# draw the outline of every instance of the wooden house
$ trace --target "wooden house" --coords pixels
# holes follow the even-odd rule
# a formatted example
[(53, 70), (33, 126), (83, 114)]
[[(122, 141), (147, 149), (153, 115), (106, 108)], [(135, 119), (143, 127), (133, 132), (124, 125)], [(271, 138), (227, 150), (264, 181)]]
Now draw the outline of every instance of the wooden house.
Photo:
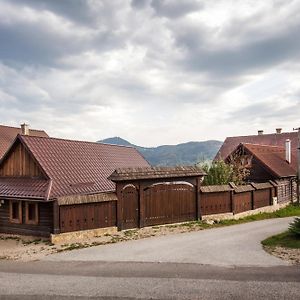
[(296, 184), (297, 174), (297, 156), (292, 152), (291, 141), (286, 139), (285, 143), (285, 147), (274, 146), (245, 143), (241, 143), (225, 158), (225, 162), (233, 163), (242, 168), (247, 168), (250, 172), (247, 181), (252, 182), (264, 182), (270, 180), (277, 184), (277, 197), (279, 203), (289, 201), (296, 199), (296, 194), (297, 188)]
[(225, 160), (241, 143), (250, 144), (271, 146), (284, 147), (286, 141), (288, 138), (291, 142), (291, 152), (295, 157), (297, 152), (298, 138), (298, 132), (282, 132), (281, 128), (277, 128), (276, 133), (266, 134), (261, 130), (259, 130), (257, 135), (227, 137), (216, 155), (215, 160)]
[(13, 143), (0, 162), (0, 232), (32, 235), (39, 236), (48, 236), (52, 233), (57, 233), (97, 228), (115, 226), (116, 222), (116, 207), (117, 197), (115, 191), (115, 184), (107, 178), (118, 168), (139, 167), (149, 167), (148, 163), (136, 149), (130, 147), (43, 137), (37, 137), (30, 135), (18, 135)]

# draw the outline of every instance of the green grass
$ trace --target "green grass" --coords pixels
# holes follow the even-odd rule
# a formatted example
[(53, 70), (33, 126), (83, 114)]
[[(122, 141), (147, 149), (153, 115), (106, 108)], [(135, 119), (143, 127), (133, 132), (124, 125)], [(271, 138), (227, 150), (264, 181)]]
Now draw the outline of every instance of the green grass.
[(276, 218), (281, 218), (295, 216), (300, 216), (300, 206), (296, 204), (290, 204), (290, 205), (275, 212), (267, 213), (260, 213), (242, 218), (235, 220), (234, 219), (224, 220), (215, 221), (215, 223), (211, 225), (206, 223), (205, 221), (194, 221), (182, 223), (181, 224), (167, 225), (166, 227), (170, 228), (183, 227), (193, 228), (194, 227), (200, 227), (204, 229), (207, 228), (219, 227), (232, 225), (245, 223), (249, 222), (262, 220)]
[(276, 218), (281, 218), (295, 216), (300, 216), (300, 206), (296, 204), (291, 204), (286, 207), (274, 212), (268, 213), (260, 213), (255, 215), (247, 216), (247, 217), (236, 220), (223, 220), (218, 223), (221, 225), (228, 225), (239, 224), (254, 221)]
[(288, 248), (293, 248), (300, 249), (300, 238), (295, 235), (294, 235), (288, 231), (272, 236), (262, 241), (263, 246), (274, 247), (278, 246)]

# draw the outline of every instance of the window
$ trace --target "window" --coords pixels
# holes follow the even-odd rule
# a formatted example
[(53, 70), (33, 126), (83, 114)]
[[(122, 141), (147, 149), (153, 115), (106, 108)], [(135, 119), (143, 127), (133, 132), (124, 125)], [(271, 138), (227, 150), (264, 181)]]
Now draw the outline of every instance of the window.
[(15, 223), (19, 224), (22, 223), (22, 202), (20, 201), (10, 201), (10, 206), (9, 204), (10, 210), (10, 221), (11, 223)]
[(37, 225), (39, 221), (38, 210), (38, 203), (30, 202), (26, 202), (25, 206), (26, 210), (25, 216), (26, 214), (26, 224), (32, 224)]

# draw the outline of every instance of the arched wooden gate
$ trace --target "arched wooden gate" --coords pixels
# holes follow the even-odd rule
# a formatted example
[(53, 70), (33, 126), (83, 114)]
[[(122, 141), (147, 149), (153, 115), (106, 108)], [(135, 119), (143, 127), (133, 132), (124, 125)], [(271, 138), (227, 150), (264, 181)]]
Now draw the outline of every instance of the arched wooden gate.
[(139, 227), (139, 193), (137, 189), (134, 185), (130, 184), (124, 187), (122, 191), (122, 199), (123, 203), (122, 208), (123, 206), (122, 212), (123, 222), (122, 229), (126, 229), (135, 228)]
[(173, 223), (194, 220), (196, 219), (196, 195), (195, 186), (186, 182), (171, 182), (167, 183), (154, 184), (143, 190), (144, 196), (145, 214), (144, 225), (149, 226), (169, 223)]

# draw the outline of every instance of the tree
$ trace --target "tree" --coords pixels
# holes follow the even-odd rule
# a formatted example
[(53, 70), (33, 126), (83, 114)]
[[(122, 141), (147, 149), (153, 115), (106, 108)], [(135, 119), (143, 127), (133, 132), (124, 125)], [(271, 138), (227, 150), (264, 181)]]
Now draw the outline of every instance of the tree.
[(300, 218), (298, 217), (296, 217), (292, 223), (291, 223), (289, 227), (289, 231), (293, 234), (299, 237), (300, 239)]
[(206, 164), (200, 164), (201, 168), (208, 174), (205, 176), (203, 184), (206, 185), (219, 185), (228, 184), (229, 182), (233, 182), (238, 185), (244, 184), (244, 181), (249, 174), (249, 170), (245, 168), (240, 168), (240, 166), (233, 164), (228, 164), (221, 160), (210, 163), (212, 164), (204, 163)]

